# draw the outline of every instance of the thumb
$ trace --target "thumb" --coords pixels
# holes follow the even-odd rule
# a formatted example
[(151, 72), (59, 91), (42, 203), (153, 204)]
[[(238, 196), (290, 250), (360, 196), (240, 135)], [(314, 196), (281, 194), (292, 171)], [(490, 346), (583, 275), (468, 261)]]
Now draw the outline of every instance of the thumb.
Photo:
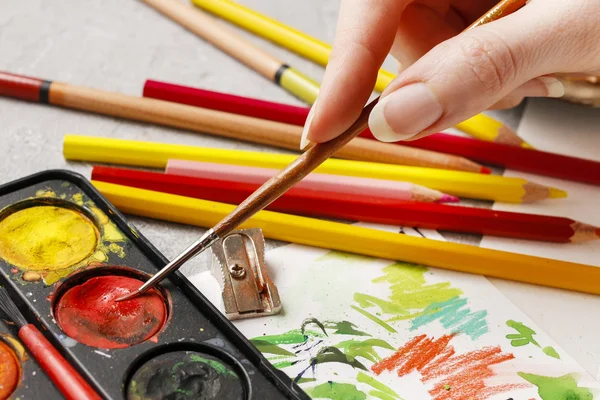
[[(553, 13), (546, 13), (543, 21), (529, 4), (516, 13), (494, 22), (459, 35), (438, 45), (399, 75), (385, 90), (378, 105), (373, 109), (369, 121), (370, 130), (377, 139), (387, 142), (406, 140), (418, 135), (419, 137), (448, 128), (471, 117), (497, 103), (516, 89), (540, 76), (550, 73), (553, 68), (561, 68), (560, 51), (547, 51), (553, 46), (550, 42), (554, 41), (552, 30), (543, 26), (556, 26)], [(545, 77), (534, 84), (537, 96), (560, 97), (563, 93), (562, 84), (555, 78)]]

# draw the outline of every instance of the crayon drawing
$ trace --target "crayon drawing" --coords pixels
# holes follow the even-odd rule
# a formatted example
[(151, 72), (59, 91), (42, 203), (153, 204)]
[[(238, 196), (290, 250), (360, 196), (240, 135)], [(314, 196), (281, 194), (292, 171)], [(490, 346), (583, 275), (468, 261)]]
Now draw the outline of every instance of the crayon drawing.
[[(486, 399), (587, 400), (600, 399), (600, 384), (595, 380), (483, 277), (296, 245), (289, 245), (267, 252), (267, 261), (271, 275), (280, 292), (284, 309), (280, 315), (236, 322), (237, 326), (274, 365), (296, 381), (313, 399), (354, 400), (370, 399), (389, 400), (441, 400)], [(220, 305), (219, 293), (209, 274), (199, 274), (190, 278), (215, 304)], [(437, 232), (403, 228), (402, 233), (444, 240)], [(393, 228), (368, 224), (387, 231)]]

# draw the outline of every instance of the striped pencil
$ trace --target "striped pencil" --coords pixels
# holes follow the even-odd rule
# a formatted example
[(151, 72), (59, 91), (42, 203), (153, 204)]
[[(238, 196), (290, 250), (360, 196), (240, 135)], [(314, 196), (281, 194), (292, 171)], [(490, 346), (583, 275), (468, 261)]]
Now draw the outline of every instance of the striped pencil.
[[(409, 142), (401, 142), (403, 146), (407, 146), (460, 156), (483, 163), (535, 174), (591, 184), (600, 185), (600, 162), (508, 145), (441, 133)], [(309, 108), (290, 105), (221, 93), (161, 82), (149, 80), (144, 85), (144, 96), (159, 99), (218, 110), (302, 126), (305, 122)], [(360, 135), (362, 138), (375, 139), (368, 129)]]
[[(432, 202), (444, 203), (449, 202), (459, 202), (458, 198), (426, 187), (407, 182), (385, 180), (326, 174), (311, 173), (293, 187), (312, 191), (340, 193), (350, 195), (363, 195), (370, 192), (375, 197), (386, 198), (403, 201)], [(168, 161), (166, 169), (167, 174), (209, 179), (213, 179), (235, 183), (248, 183), (256, 185), (263, 184), (276, 174), (278, 170), (264, 168), (183, 160), (172, 159)]]
[[(403, 201), (378, 196), (376, 191), (352, 194), (310, 190), (296, 185), (268, 206), (267, 210), (306, 216), (328, 218), (453, 231), (559, 243), (582, 242), (600, 239), (600, 229), (595, 227), (565, 218), (520, 213), (504, 212), (487, 209)], [(202, 178), (101, 166), (94, 166), (92, 173), (92, 180), (207, 200), (237, 205), (259, 187), (261, 183), (235, 182), (217, 179)]]

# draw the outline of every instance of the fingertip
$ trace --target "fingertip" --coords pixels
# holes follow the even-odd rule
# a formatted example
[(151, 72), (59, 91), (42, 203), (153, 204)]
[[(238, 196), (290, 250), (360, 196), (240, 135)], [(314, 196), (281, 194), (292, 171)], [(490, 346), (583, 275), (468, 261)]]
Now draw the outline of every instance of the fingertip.
[(409, 140), (427, 131), (443, 114), (443, 108), (437, 97), (425, 83), (417, 82), (399, 88), (380, 100), (373, 110), (369, 118), (369, 126), (374, 136), (379, 140), (385, 142), (392, 142)]

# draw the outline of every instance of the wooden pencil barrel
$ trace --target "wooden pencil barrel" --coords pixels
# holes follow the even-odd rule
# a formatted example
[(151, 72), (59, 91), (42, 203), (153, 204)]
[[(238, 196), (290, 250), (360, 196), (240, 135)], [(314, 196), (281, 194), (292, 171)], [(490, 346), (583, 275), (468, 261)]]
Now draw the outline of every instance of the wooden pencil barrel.
[[(158, 124), (198, 132), (214, 134), (225, 137), (293, 150), (298, 150), (302, 131), (301, 127), (277, 122), (269, 121), (153, 99), (143, 98), (54, 82), (50, 91), (50, 103), (60, 106), (128, 119)], [(361, 138), (357, 138), (335, 153), (336, 157), (356, 160), (476, 172), (481, 172), (481, 166), (462, 158), (429, 151), (384, 143)]]

